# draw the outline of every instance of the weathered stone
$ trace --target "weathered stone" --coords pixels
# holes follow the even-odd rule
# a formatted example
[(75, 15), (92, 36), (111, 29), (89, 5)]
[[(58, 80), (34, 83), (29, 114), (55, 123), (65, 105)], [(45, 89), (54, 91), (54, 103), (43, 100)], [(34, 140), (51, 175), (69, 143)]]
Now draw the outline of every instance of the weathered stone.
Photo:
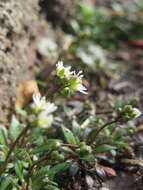
[(38, 7), (38, 1), (36, 0), (33, 1), (29, 0), (1, 0), (0, 3), (0, 121), (5, 121), (10, 112), (11, 108), (11, 104), (15, 97), (16, 88), (18, 84), (22, 81), (33, 78), (31, 66), (32, 68), (32, 60), (28, 57), (30, 57), (29, 53), (31, 48), (31, 37), (35, 36), (36, 32), (37, 25)]

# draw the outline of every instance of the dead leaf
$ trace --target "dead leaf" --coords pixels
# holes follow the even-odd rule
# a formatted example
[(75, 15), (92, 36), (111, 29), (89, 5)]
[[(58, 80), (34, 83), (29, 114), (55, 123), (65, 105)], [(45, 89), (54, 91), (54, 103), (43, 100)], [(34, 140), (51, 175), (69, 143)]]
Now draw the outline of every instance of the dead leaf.
[(129, 43), (133, 46), (138, 47), (143, 47), (143, 41), (141, 40), (133, 40)]
[(33, 94), (35, 93), (39, 93), (39, 91), (36, 80), (30, 80), (23, 82), (19, 84), (16, 94), (15, 110), (15, 111), (18, 110), (22, 109), (31, 99)]
[(143, 131), (143, 125), (140, 125), (137, 129), (137, 131)]
[(89, 188), (93, 188), (94, 184), (94, 181), (92, 177), (88, 175), (86, 175), (85, 180), (86, 180), (86, 184), (87, 184)]
[(100, 166), (105, 172), (108, 176), (116, 176), (116, 171), (112, 168), (104, 166), (101, 166), (100, 164)]

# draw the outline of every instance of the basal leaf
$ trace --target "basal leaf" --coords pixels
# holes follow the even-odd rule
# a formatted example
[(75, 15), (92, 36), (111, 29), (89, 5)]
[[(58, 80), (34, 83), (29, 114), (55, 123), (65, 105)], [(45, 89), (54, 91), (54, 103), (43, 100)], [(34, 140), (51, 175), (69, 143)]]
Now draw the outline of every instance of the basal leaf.
[[(12, 189), (11, 183), (12, 185), (11, 177), (7, 176), (4, 177), (3, 176), (0, 180), (0, 190), (7, 190)], [(10, 187), (11, 187), (11, 188), (10, 189)]]
[(13, 141), (17, 138), (21, 131), (22, 127), (22, 126), (18, 120), (16, 118), (14, 114), (12, 117), (11, 123), (9, 127), (9, 136), (12, 141)]
[(66, 142), (70, 144), (76, 144), (76, 140), (72, 132), (67, 128), (63, 126), (62, 127), (62, 131), (64, 135)]
[(99, 153), (108, 152), (111, 150), (117, 149), (115, 148), (117, 147), (106, 144), (103, 144), (101, 145), (100, 145), (96, 147), (95, 146), (94, 153), (98, 153), (97, 154)]
[(66, 163), (61, 163), (56, 165), (49, 170), (48, 172), (48, 176), (50, 180), (53, 180), (56, 174), (58, 174), (68, 169), (71, 165), (71, 163), (65, 162)]

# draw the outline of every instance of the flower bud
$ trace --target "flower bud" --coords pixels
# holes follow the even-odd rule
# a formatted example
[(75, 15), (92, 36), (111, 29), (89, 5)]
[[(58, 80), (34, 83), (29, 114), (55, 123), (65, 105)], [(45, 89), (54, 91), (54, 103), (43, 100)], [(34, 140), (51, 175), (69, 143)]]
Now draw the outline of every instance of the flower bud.
[(64, 160), (64, 156), (57, 151), (53, 151), (51, 154), (51, 159), (54, 160), (60, 161)]
[(92, 151), (91, 147), (85, 144), (81, 144), (80, 148), (78, 149), (77, 150), (78, 153), (82, 156), (84, 156), (91, 153)]
[(124, 121), (128, 121), (134, 119), (135, 119), (141, 115), (141, 113), (139, 109), (131, 107), (133, 106), (131, 105), (125, 105), (122, 109), (118, 110), (119, 112), (119, 114), (122, 120)]

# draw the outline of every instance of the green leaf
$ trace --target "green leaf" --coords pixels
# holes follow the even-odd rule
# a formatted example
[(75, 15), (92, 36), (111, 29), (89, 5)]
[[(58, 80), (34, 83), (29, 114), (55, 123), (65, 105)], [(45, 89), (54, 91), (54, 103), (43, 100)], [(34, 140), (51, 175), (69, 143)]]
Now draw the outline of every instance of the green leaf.
[(97, 129), (92, 129), (86, 136), (87, 141), (89, 142), (93, 139), (95, 132), (96, 134)]
[(95, 146), (94, 153), (99, 154), (97, 153), (109, 152), (110, 150), (114, 150), (117, 148), (114, 146), (109, 145), (105, 144), (101, 144), (103, 145), (100, 145), (96, 147)]
[(77, 144), (76, 140), (72, 132), (67, 128), (63, 126), (62, 127), (62, 131), (64, 135), (66, 142), (70, 144)]
[(50, 180), (53, 180), (56, 174), (58, 174), (68, 169), (71, 165), (71, 163), (65, 162), (66, 163), (61, 163), (56, 165), (48, 171), (48, 176)]
[(12, 117), (11, 123), (9, 129), (9, 136), (12, 141), (16, 140), (16, 139), (20, 133), (22, 128), (22, 126), (18, 120), (16, 118), (14, 114)]
[(37, 190), (41, 189), (42, 187), (44, 190), (45, 184), (43, 181), (44, 177), (46, 177), (49, 170), (49, 166), (45, 166), (47, 167), (43, 167), (33, 173), (32, 182), (32, 189)]
[(116, 141), (115, 143), (118, 148), (121, 149), (126, 148), (124, 147), (129, 146), (123, 141)]
[(74, 134), (78, 137), (80, 136), (81, 128), (79, 124), (78, 125), (77, 121), (73, 121), (72, 124), (72, 129)]
[[(7, 176), (3, 177), (0, 179), (0, 190), (8, 190), (12, 189), (11, 185), (12, 185), (11, 177)], [(10, 187), (11, 187), (11, 188), (10, 189)]]
[(45, 177), (45, 176), (48, 172), (49, 170), (49, 166), (46, 166), (39, 169), (39, 170), (34, 173), (33, 177), (36, 181), (36, 179), (40, 179), (41, 181), (41, 178)]
[(48, 190), (61, 190), (59, 188), (53, 185), (47, 185), (45, 188)]
[(1, 161), (0, 159), (0, 172), (3, 171), (3, 170), (5, 166), (5, 161)]
[(28, 115), (28, 113), (24, 110), (17, 110), (17, 113), (24, 117), (27, 117)]
[(48, 186), (49, 185), (59, 186), (58, 185), (56, 182), (52, 181), (49, 180), (48, 182)]
[(47, 83), (40, 80), (37, 80), (38, 85), (44, 88), (47, 88), (48, 86), (48, 84)]
[(17, 149), (15, 153), (15, 154), (17, 157), (21, 157), (25, 159), (24, 160), (28, 163), (26, 164), (32, 165), (32, 161), (30, 156), (28, 152), (26, 150), (22, 149)]
[(0, 144), (5, 145), (6, 145), (6, 139), (4, 131), (0, 126)]
[(71, 148), (64, 146), (63, 146), (58, 149), (62, 152), (69, 153), (74, 153), (74, 152)]
[(43, 145), (39, 146), (32, 151), (32, 153), (38, 153), (48, 151), (52, 149), (56, 149), (56, 148), (60, 147), (60, 141), (56, 139), (50, 139), (47, 141), (48, 142)]
[(21, 161), (17, 161), (14, 165), (15, 170), (16, 174), (23, 185), (24, 180), (23, 171), (23, 165)]
[(119, 129), (121, 130), (117, 130), (114, 135), (114, 139), (118, 139), (122, 138), (126, 133), (127, 135), (127, 130), (125, 129)]
[(89, 155), (91, 156), (85, 156), (80, 159), (90, 162), (97, 162), (97, 159), (93, 156)]

